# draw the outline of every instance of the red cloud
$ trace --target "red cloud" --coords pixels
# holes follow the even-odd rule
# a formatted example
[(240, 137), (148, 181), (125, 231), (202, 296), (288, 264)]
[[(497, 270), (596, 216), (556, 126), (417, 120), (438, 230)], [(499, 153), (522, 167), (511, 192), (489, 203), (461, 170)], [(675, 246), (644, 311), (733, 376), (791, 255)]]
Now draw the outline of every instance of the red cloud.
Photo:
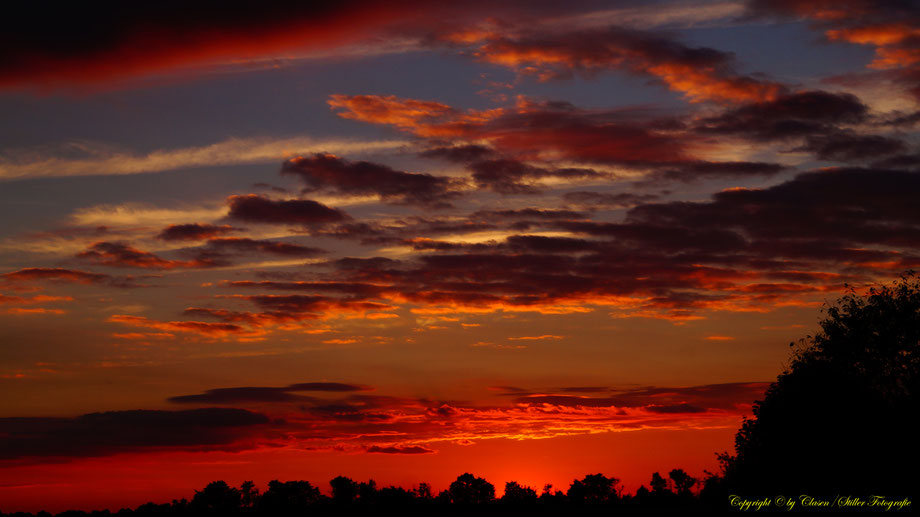
[[(529, 159), (550, 154), (584, 162), (640, 164), (681, 162), (690, 159), (689, 148), (693, 138), (656, 128), (647, 121), (635, 120), (624, 121), (623, 114), (616, 111), (585, 111), (566, 104), (536, 103), (522, 97), (514, 108), (461, 112), (438, 103), (425, 103), (425, 109), (414, 107), (415, 100), (384, 96), (367, 95), (355, 96), (333, 95), (329, 101), (330, 106), (342, 117), (374, 123), (391, 125), (422, 137), (489, 141), (501, 152)], [(545, 170), (535, 175), (551, 176), (560, 174)], [(390, 113), (409, 113), (397, 117)], [(582, 171), (582, 177), (591, 171)]]
[(108, 275), (84, 271), (59, 268), (26, 268), (1, 275), (3, 279), (9, 282), (19, 282), (49, 280), (71, 282), (86, 284), (93, 284), (104, 283), (109, 281), (113, 278)]
[(514, 68), (522, 73), (538, 75), (542, 80), (579, 73), (590, 76), (606, 70), (623, 69), (635, 74), (650, 75), (659, 79), (671, 89), (682, 92), (692, 101), (712, 100), (733, 102), (770, 101), (786, 89), (783, 85), (737, 74), (733, 68), (733, 55), (708, 48), (689, 47), (659, 34), (618, 28), (558, 34), (507, 35), (482, 32), (481, 38), (472, 42), (468, 32), (463, 43), (474, 43), (476, 56), (485, 61)]
[(428, 5), (422, 2), (404, 1), (398, 9), (388, 2), (372, 0), (355, 0), (332, 4), (278, 1), (254, 5), (244, 4), (222, 5), (217, 9), (211, 4), (190, 5), (182, 2), (165, 2), (153, 10), (129, 3), (113, 8), (62, 5), (52, 18), (39, 6), (26, 6), (6, 19), (0, 34), (0, 85), (36, 84), (46, 86), (77, 83), (95, 83), (139, 76), (185, 67), (260, 58), (264, 56), (326, 50), (362, 41), (396, 21), (414, 17), (406, 14)]

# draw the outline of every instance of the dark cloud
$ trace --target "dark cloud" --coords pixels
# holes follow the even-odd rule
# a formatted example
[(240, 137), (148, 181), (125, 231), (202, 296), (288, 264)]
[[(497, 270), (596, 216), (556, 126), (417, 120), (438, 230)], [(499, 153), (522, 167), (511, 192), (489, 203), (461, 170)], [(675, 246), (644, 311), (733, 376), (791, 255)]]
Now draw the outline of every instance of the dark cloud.
[(240, 324), (255, 328), (260, 328), (299, 322), (310, 319), (317, 319), (318, 315), (306, 315), (298, 313), (292, 313), (281, 311), (250, 312), (242, 311), (233, 311), (225, 309), (217, 309), (193, 307), (184, 310), (183, 315), (213, 319), (236, 326)]
[(865, 121), (869, 109), (854, 95), (843, 93), (831, 93), (823, 91), (805, 91), (781, 96), (771, 101), (752, 103), (728, 110), (717, 116), (702, 119), (697, 125), (696, 130), (704, 132), (728, 135), (736, 135), (761, 141), (784, 140), (824, 132), (840, 124), (850, 124)]
[(226, 287), (239, 288), (251, 288), (286, 291), (302, 291), (324, 293), (332, 292), (346, 294), (353, 298), (367, 298), (379, 295), (386, 288), (375, 284), (355, 282), (340, 282), (326, 281), (322, 282), (302, 281), (281, 282), (277, 281), (233, 281), (225, 283)]
[(204, 246), (186, 252), (194, 256), (191, 260), (168, 260), (149, 252), (137, 249), (123, 242), (98, 242), (93, 244), (85, 251), (78, 254), (78, 258), (102, 265), (114, 267), (154, 269), (208, 268), (228, 265), (232, 263), (230, 259), (238, 255), (255, 254), (266, 254), (290, 257), (312, 257), (325, 253), (324, 250), (282, 242), (229, 237), (209, 239)]
[(692, 161), (685, 163), (666, 166), (652, 172), (647, 179), (646, 182), (669, 181), (676, 181), (689, 182), (708, 179), (742, 179), (752, 177), (770, 177), (788, 169), (788, 167), (775, 163), (755, 162), (716, 162)]
[(861, 162), (907, 151), (906, 145), (898, 139), (876, 135), (862, 135), (849, 131), (833, 131), (819, 135), (809, 135), (802, 146), (794, 149), (798, 151), (807, 151), (824, 160), (846, 162)]
[(109, 283), (113, 278), (109, 275), (78, 270), (59, 268), (25, 268), (19, 270), (3, 274), (2, 277), (6, 282), (25, 282), (47, 280), (88, 284)]
[(170, 225), (162, 230), (156, 237), (160, 239), (170, 241), (191, 241), (204, 240), (217, 237), (237, 230), (229, 225), (218, 225), (208, 224), (192, 223), (190, 224)]
[(887, 169), (916, 169), (920, 164), (920, 153), (914, 153), (910, 154), (901, 154), (889, 157), (875, 162), (870, 165), (874, 168)]
[(427, 454), (434, 453), (437, 451), (421, 446), (370, 446), (365, 449), (367, 453), (399, 454)]
[(579, 205), (593, 207), (616, 208), (621, 208), (628, 207), (649, 202), (659, 197), (657, 194), (645, 193), (619, 193), (615, 194), (590, 191), (576, 191), (574, 192), (568, 192), (563, 195), (563, 199), (567, 202)]
[(851, 168), (842, 168), (800, 174), (792, 180), (766, 189), (735, 189), (714, 194), (712, 202), (701, 203), (683, 202), (644, 205), (630, 209), (626, 222), (634, 224), (643, 223), (673, 228), (722, 228), (728, 231), (740, 230), (750, 239), (801, 239), (842, 240), (845, 245), (872, 244), (920, 247), (920, 232), (915, 228), (920, 220), (914, 201), (920, 193), (920, 175), (913, 172)]
[(205, 246), (197, 251), (197, 260), (201, 262), (218, 262), (225, 261), (227, 257), (237, 254), (268, 254), (293, 257), (312, 257), (326, 253), (326, 250), (277, 241), (257, 240), (246, 238), (220, 238), (208, 240)]
[(598, 386), (577, 386), (575, 387), (567, 387), (559, 388), (556, 390), (566, 393), (599, 393), (608, 392), (612, 389), (608, 387)]
[(120, 242), (103, 242), (92, 243), (86, 250), (76, 255), (77, 258), (85, 260), (101, 265), (113, 267), (153, 269), (198, 268), (215, 267), (216, 263), (206, 260), (181, 261), (164, 259), (152, 253), (140, 250), (132, 247), (126, 243)]
[(323, 296), (307, 295), (252, 295), (239, 297), (249, 301), (264, 309), (286, 313), (302, 315), (312, 313), (339, 312), (337, 311), (355, 312), (392, 309), (392, 306), (386, 304), (366, 301), (341, 299)]
[(335, 3), (270, 0), (256, 6), (243, 2), (226, 3), (209, 0), (191, 5), (175, 0), (163, 0), (155, 9), (133, 4), (124, 4), (112, 7), (61, 5), (53, 18), (40, 6), (21, 4), (0, 21), (0, 84), (52, 86), (77, 83), (111, 83), (120, 79), (178, 70), (187, 71), (201, 65), (213, 65), (245, 57), (258, 60), (298, 52), (328, 52), (358, 44), (380, 44), (382, 39), (396, 35), (420, 40), (434, 27), (463, 26), (490, 17), (513, 19), (542, 14), (571, 14), (572, 5), (562, 6), (552, 2), (491, 2), (471, 0), (460, 5), (435, 3), (418, 0), (401, 0), (398, 4), (380, 0), (343, 0)]
[(330, 392), (357, 392), (374, 390), (371, 386), (356, 384), (352, 384), (332, 382), (309, 382), (307, 383), (299, 383), (288, 386), (287, 389), (295, 391), (307, 391)]
[(328, 191), (354, 195), (376, 195), (385, 201), (404, 204), (416, 204), (430, 206), (449, 206), (448, 201), (460, 195), (455, 189), (460, 186), (457, 180), (425, 174), (397, 171), (387, 166), (365, 161), (351, 162), (330, 154), (315, 154), (309, 157), (296, 157), (285, 162), (281, 173), (297, 176), (307, 185), (305, 192)]
[(345, 213), (337, 209), (331, 208), (312, 200), (283, 200), (277, 201), (253, 194), (239, 196), (231, 196), (228, 201), (229, 208), (228, 217), (243, 221), (256, 223), (313, 226), (342, 221), (349, 218)]
[(626, 390), (605, 389), (592, 387), (568, 389), (563, 391), (578, 393), (601, 392), (614, 392), (613, 396), (593, 397), (566, 395), (528, 395), (514, 399), (515, 403), (531, 405), (548, 404), (573, 407), (609, 407), (642, 408), (654, 413), (700, 413), (711, 409), (724, 410), (734, 409), (739, 405), (746, 405), (761, 397), (770, 384), (766, 382), (748, 382), (715, 384), (685, 387), (648, 387)]
[(94, 413), (71, 418), (20, 417), (0, 418), (0, 435), (5, 436), (0, 445), (0, 460), (27, 458), (65, 459), (71, 457), (101, 456), (114, 454), (167, 449), (196, 450), (236, 450), (249, 447), (241, 443), (257, 429), (269, 423), (269, 418), (262, 414), (235, 408), (204, 408), (180, 411), (135, 410)]
[(419, 153), (420, 157), (440, 159), (456, 163), (469, 163), (494, 158), (496, 153), (493, 149), (485, 146), (473, 144), (439, 147), (432, 148)]
[(22, 83), (55, 84), (71, 82), (94, 83), (238, 57), (242, 48), (248, 56), (261, 56), (291, 48), (306, 49), (326, 49), (363, 40), (372, 32), (406, 17), (403, 10), (427, 12), (426, 3), (409, 0), (402, 2), (400, 9), (376, 0), (347, 0), (334, 4), (273, 0), (257, 6), (241, 3), (227, 3), (208, 1), (192, 6), (178, 1), (168, 0), (158, 4), (156, 9), (130, 4), (109, 7), (61, 5), (52, 18), (38, 6), (22, 4), (0, 23), (0, 83)]
[(587, 214), (578, 211), (558, 209), (524, 208), (520, 209), (494, 210), (482, 210), (474, 212), (469, 217), (476, 220), (550, 220), (583, 219), (587, 218)]
[(684, 403), (680, 404), (668, 405), (651, 405), (646, 407), (646, 410), (655, 413), (672, 414), (695, 413), (703, 413), (707, 409)]
[(546, 168), (529, 165), (509, 158), (476, 162), (470, 165), (473, 179), (480, 188), (489, 189), (502, 194), (532, 194), (539, 191), (538, 180), (548, 178), (558, 178), (575, 179), (596, 178), (605, 176), (594, 169), (578, 168)]
[(177, 396), (168, 398), (168, 402), (184, 404), (232, 404), (257, 402), (264, 403), (316, 402), (322, 399), (297, 394), (297, 392), (331, 392), (335, 393), (368, 391), (374, 389), (368, 386), (363, 385), (329, 382), (311, 382), (309, 383), (299, 383), (281, 387), (239, 387), (210, 389), (201, 394)]
[(238, 387), (236, 388), (221, 388), (208, 390), (202, 394), (177, 396), (168, 398), (168, 402), (184, 404), (228, 404), (262, 402), (272, 403), (285, 402), (294, 402), (311, 400), (315, 398), (292, 394), (288, 388), (258, 387)]

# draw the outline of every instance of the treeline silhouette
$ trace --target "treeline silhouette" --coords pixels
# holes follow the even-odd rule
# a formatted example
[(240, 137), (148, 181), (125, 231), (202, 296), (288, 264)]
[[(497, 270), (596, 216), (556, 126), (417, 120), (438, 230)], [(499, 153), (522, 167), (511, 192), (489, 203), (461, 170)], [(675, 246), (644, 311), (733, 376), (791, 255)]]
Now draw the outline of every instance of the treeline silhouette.
[[(703, 507), (708, 504), (700, 495), (700, 481), (678, 468), (670, 471), (666, 478), (656, 471), (652, 476), (647, 489), (643, 484), (634, 494), (624, 494), (619, 479), (598, 473), (574, 480), (566, 491), (556, 490), (551, 484), (544, 485), (541, 492), (513, 481), (506, 482), (503, 496), (497, 499), (495, 486), (486, 480), (469, 473), (460, 474), (446, 489), (435, 494), (428, 483), (420, 483), (411, 489), (394, 486), (378, 487), (374, 480), (359, 482), (340, 475), (329, 482), (331, 496), (323, 494), (319, 488), (307, 481), (270, 481), (265, 492), (260, 492), (252, 481), (245, 481), (238, 488), (221, 481), (214, 481), (195, 493), (191, 500), (183, 499), (164, 504), (146, 503), (132, 510), (125, 508), (113, 513), (107, 510), (89, 512), (72, 510), (58, 513), (56, 517), (134, 517), (261, 516), (417, 515), (492, 514), (562, 515), (576, 513), (580, 515), (607, 515), (612, 508), (660, 510), (671, 508)], [(47, 511), (34, 514), (20, 512), (0, 515), (14, 517), (52, 517)]]
[[(173, 516), (234, 515), (273, 516), (398, 514), (403, 515), (499, 514), (556, 515), (608, 515), (612, 509), (653, 510), (700, 508), (707, 511), (739, 511), (728, 503), (733, 494), (754, 500), (782, 495), (795, 498), (802, 494), (832, 499), (836, 496), (915, 498), (920, 484), (916, 473), (920, 460), (918, 389), (920, 385), (920, 279), (910, 271), (891, 285), (877, 286), (860, 296), (854, 289), (825, 309), (819, 332), (790, 345), (793, 349), (788, 367), (753, 406), (753, 417), (745, 420), (736, 435), (734, 453), (717, 454), (722, 469), (699, 480), (676, 468), (664, 476), (657, 472), (633, 494), (623, 494), (618, 479), (595, 473), (573, 481), (565, 492), (546, 484), (541, 492), (513, 481), (506, 482), (503, 496), (497, 499), (494, 485), (469, 473), (462, 474), (445, 490), (435, 494), (425, 482), (412, 489), (390, 486), (378, 488), (374, 481), (356, 482), (342, 475), (330, 481), (331, 497), (307, 481), (272, 481), (261, 494), (250, 480), (237, 488), (215, 480), (190, 499), (159, 505), (151, 503), (115, 512), (62, 512), (58, 517), (101, 516)], [(7, 514), (24, 517), (32, 514)]]

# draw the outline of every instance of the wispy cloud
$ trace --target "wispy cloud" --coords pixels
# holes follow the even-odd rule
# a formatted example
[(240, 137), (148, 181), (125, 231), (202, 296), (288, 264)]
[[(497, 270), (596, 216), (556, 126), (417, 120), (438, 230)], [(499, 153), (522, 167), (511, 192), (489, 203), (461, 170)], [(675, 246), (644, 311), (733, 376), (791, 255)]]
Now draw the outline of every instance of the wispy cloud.
[(96, 143), (78, 142), (48, 149), (7, 150), (0, 154), (0, 181), (28, 178), (47, 177), (105, 175), (123, 175), (159, 172), (186, 168), (222, 165), (236, 165), (262, 163), (276, 163), (283, 159), (303, 153), (330, 152), (357, 155), (398, 149), (408, 143), (400, 140), (366, 141), (346, 139), (318, 139), (301, 135), (283, 138), (260, 137), (232, 138), (202, 146), (155, 150), (148, 153), (137, 153)]

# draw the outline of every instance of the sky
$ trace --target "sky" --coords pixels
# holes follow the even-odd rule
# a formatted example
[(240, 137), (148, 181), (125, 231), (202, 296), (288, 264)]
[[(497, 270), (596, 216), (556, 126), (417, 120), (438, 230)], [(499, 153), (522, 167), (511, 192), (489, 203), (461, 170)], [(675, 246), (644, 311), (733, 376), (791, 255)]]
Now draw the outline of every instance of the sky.
[(698, 477), (717, 469), (716, 453), (730, 450), (742, 418), (786, 364), (791, 343), (817, 331), (822, 308), (847, 291), (894, 278), (920, 264), (920, 181), (916, 126), (920, 119), (920, 8), (908, 1), (841, 0), (480, 2), (358, 1), (131, 4), (108, 10), (70, 6), (49, 14), (35, 6), (0, 20), (0, 393), (0, 511), (118, 508), (187, 497), (211, 481), (307, 480), (325, 490), (336, 475), (409, 488), (425, 481), (440, 489), (468, 471), (502, 487), (506, 481), (565, 490), (573, 479), (599, 472), (618, 478), (627, 492), (676, 467)]

